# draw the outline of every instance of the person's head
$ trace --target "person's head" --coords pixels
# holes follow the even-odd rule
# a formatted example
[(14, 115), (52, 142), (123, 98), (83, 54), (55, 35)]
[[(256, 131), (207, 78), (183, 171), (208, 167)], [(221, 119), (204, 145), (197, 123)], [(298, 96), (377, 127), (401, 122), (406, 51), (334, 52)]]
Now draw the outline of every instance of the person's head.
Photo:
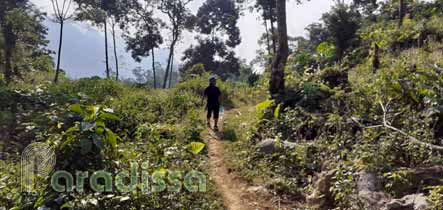
[(209, 83), (211, 86), (215, 86), (217, 81), (217, 77), (214, 75), (213, 75), (209, 77)]

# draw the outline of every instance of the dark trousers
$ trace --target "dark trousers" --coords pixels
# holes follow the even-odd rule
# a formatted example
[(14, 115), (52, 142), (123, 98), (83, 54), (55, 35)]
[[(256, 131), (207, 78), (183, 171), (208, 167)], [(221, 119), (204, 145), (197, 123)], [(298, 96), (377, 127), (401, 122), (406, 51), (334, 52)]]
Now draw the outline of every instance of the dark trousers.
[(215, 104), (213, 105), (208, 105), (207, 108), (207, 118), (210, 119), (211, 117), (211, 115), (214, 119), (218, 119), (219, 117), (219, 112), (220, 106), (219, 104)]

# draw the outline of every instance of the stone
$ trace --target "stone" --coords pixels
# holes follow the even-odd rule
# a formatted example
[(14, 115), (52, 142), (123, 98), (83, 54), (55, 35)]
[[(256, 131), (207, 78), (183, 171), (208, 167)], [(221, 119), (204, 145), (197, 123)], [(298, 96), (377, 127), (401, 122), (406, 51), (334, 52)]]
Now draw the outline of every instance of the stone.
[(258, 143), (258, 152), (261, 154), (272, 154), (276, 152), (277, 151), (276, 140), (274, 139), (266, 139)]
[(331, 191), (330, 193), (330, 189), (332, 185), (332, 180), (335, 175), (336, 171), (337, 170), (332, 170), (328, 171), (325, 171), (319, 174), (317, 179), (314, 183), (314, 189), (312, 194), (307, 197), (307, 203), (314, 209), (329, 209), (329, 207), (333, 206), (333, 196)]
[(400, 199), (395, 199), (386, 204), (386, 210), (424, 210), (428, 209), (428, 203), (425, 196), (422, 194), (410, 194), (412, 195), (407, 195), (403, 197)]

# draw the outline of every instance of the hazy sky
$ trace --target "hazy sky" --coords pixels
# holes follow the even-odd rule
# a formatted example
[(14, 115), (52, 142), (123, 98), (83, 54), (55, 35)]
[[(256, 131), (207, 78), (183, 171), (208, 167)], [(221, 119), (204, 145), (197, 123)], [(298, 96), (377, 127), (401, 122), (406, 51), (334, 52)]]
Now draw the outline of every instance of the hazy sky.
[[(91, 27), (84, 23), (69, 22), (65, 27), (64, 45), (62, 55), (62, 68), (68, 72), (68, 75), (74, 78), (92, 76), (96, 75), (100, 76), (104, 76), (104, 36), (102, 30)], [(311, 23), (318, 21), (323, 13), (328, 11), (335, 2), (332, 0), (313, 0), (309, 1), (305, 1), (300, 6), (293, 1), (289, 1), (287, 6), (288, 32), (290, 36), (298, 36), (305, 35), (304, 28)], [(241, 32), (242, 44), (236, 48), (236, 52), (241, 58), (250, 61), (255, 57), (258, 46), (257, 42), (264, 30), (262, 23), (258, 18), (258, 14), (247, 10), (240, 20), (239, 25)], [(119, 38), (117, 44), (119, 55), (121, 62), (120, 68), (121, 74), (125, 77), (130, 77), (132, 74), (132, 69), (137, 66), (150, 66), (149, 59), (141, 64), (134, 62), (129, 54), (125, 52), (125, 48), (124, 41)], [(48, 38), (50, 40), (49, 49), (56, 51), (58, 44), (58, 40), (59, 26), (48, 19), (45, 23), (49, 29)], [(177, 61), (180, 59), (182, 52), (194, 42), (194, 35), (186, 32), (176, 51)], [(50, 4), (50, 0), (31, 0), (37, 7), (51, 15), (52, 11)], [(190, 5), (191, 10), (195, 13), (204, 0), (195, 0)], [(159, 50), (157, 58), (163, 60), (163, 64), (167, 56), (166, 50)], [(112, 43), (109, 39), (110, 55), (113, 59), (112, 50)], [(110, 62), (113, 69), (115, 65), (112, 58)]]

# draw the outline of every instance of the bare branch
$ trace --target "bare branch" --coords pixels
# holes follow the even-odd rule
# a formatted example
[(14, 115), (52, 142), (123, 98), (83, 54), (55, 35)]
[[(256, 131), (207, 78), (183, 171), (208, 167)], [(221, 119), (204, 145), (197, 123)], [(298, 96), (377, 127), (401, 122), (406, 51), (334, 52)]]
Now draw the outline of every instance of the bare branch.
[(53, 9), (56, 22), (60, 23), (70, 19), (72, 18), (73, 14), (70, 14), (70, 9), (72, 4), (72, 0), (63, 0), (62, 8), (60, 9), (59, 5), (58, 0), (51, 0), (51, 2)]
[[(390, 123), (386, 120), (387, 110), (388, 112), (387, 107), (389, 104), (385, 106), (381, 101), (379, 103), (383, 111), (383, 126), (396, 132), (408, 137), (408, 140), (412, 143), (418, 144), (433, 149), (441, 151), (443, 151), (443, 146), (434, 145), (429, 143), (423, 142), (405, 132), (401, 130), (390, 125)], [(379, 127), (381, 126), (376, 126)]]

